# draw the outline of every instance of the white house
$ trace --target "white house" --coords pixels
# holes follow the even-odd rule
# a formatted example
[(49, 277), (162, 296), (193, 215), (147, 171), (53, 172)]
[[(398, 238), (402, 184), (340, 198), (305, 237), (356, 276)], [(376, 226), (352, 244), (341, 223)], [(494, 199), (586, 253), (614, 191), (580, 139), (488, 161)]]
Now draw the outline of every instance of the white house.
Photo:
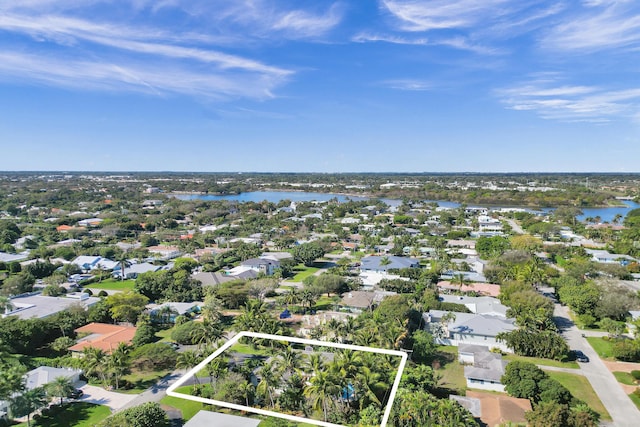
[[(514, 319), (479, 314), (459, 313), (449, 312), (438, 310), (431, 310), (423, 315), (423, 319), (425, 323), (425, 329), (429, 331), (433, 334), (435, 342), (439, 344), (457, 346), (461, 344), (472, 344), (486, 346), (490, 348), (498, 348), (506, 352), (513, 352), (505, 344), (497, 340), (496, 336), (502, 332), (509, 332), (517, 329)], [(447, 316), (453, 316), (447, 320)]]
[(501, 378), (505, 372), (505, 368), (508, 362), (503, 360), (501, 354), (491, 352), (488, 347), (479, 345), (465, 344), (458, 345), (458, 358), (459, 362), (468, 365), (464, 367), (464, 374), (468, 388), (480, 389), (501, 392), (505, 392), (505, 387), (501, 382)]
[(507, 315), (506, 314), (508, 307), (505, 306), (496, 298), (486, 296), (476, 297), (442, 294), (438, 297), (440, 301), (451, 303), (461, 304), (468, 308), (472, 313), (486, 315), (494, 316), (506, 319)]

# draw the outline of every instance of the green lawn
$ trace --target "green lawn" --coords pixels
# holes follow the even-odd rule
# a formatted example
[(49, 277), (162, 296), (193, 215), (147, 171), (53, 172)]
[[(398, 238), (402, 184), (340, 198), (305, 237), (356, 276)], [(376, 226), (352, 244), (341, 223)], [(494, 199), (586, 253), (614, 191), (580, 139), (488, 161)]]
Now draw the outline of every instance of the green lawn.
[(504, 355), (502, 359), (509, 361), (522, 361), (532, 363), (538, 365), (550, 366), (555, 367), (566, 368), (579, 369), (578, 363), (574, 361), (559, 361), (550, 359), (530, 357), (521, 356), (512, 354)]
[[(169, 396), (165, 396), (160, 402), (161, 404), (169, 406), (177, 409), (182, 412), (183, 421), (187, 421), (193, 417), (198, 411), (203, 410), (205, 405), (201, 403), (185, 399)], [(193, 386), (184, 386), (176, 389), (178, 393), (190, 394)]]
[[(83, 402), (76, 402), (67, 404), (61, 407), (55, 406), (48, 410), (43, 411), (42, 415), (36, 421), (31, 423), (31, 427), (66, 427), (70, 426), (79, 427), (93, 427), (99, 422), (111, 415), (111, 410), (106, 406)], [(16, 425), (16, 427), (23, 427), (28, 426), (26, 422)]]
[(545, 371), (550, 377), (556, 380), (569, 390), (573, 396), (583, 401), (592, 409), (599, 413), (602, 419), (607, 420), (611, 420), (611, 417), (598, 397), (587, 379), (581, 375), (552, 371)]
[(296, 272), (295, 276), (289, 279), (289, 281), (302, 282), (306, 278), (312, 275), (320, 269), (316, 267), (307, 267), (301, 264), (292, 269)]
[(255, 355), (267, 355), (267, 351), (263, 349), (253, 348), (248, 344), (237, 343), (224, 352), (235, 352), (244, 354)]
[(123, 377), (123, 380), (125, 380), (131, 384), (132, 388), (123, 389), (119, 389), (118, 392), (129, 394), (137, 394), (141, 393), (157, 383), (162, 378), (170, 373), (170, 370), (162, 370), (155, 372), (134, 372)]
[(466, 381), (464, 377), (464, 366), (457, 361), (458, 349), (454, 346), (439, 346), (433, 362), (441, 367), (436, 369), (436, 373), (441, 376), (441, 380), (439, 381), (440, 387), (464, 395), (464, 391), (466, 390)]
[(124, 280), (124, 281), (113, 279), (107, 279), (100, 282), (93, 283), (85, 286), (85, 288), (88, 288), (104, 290), (118, 290), (122, 291), (127, 290), (132, 290), (135, 284), (135, 280)]
[(613, 372), (614, 377), (618, 380), (617, 381), (623, 384), (630, 385), (636, 385), (636, 381), (635, 380), (631, 374), (627, 372), (615, 371), (617, 372)]
[(640, 409), (640, 395), (634, 393), (630, 393), (629, 396), (633, 403)]
[(340, 301), (340, 297), (336, 296), (328, 297), (326, 295), (319, 298), (314, 307), (315, 310), (328, 310), (332, 308), (336, 303)]
[(173, 328), (168, 328), (166, 329), (162, 329), (156, 332), (156, 337), (160, 338), (160, 341), (167, 342), (172, 341), (170, 337), (173, 330)]
[(607, 341), (600, 337), (587, 337), (586, 339), (600, 357), (604, 359), (613, 359), (613, 341)]

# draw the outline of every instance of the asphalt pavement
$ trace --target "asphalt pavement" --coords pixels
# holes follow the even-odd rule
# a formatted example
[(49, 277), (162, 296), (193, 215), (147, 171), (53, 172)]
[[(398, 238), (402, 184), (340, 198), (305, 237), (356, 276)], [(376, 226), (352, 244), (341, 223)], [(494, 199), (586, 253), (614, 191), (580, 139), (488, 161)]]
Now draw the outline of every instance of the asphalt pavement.
[(554, 310), (554, 319), (571, 350), (580, 350), (591, 359), (588, 363), (580, 363), (580, 369), (583, 375), (588, 379), (594, 390), (613, 419), (613, 425), (617, 427), (640, 427), (640, 412), (624, 391), (618, 382), (602, 361), (583, 335), (583, 331), (579, 330), (569, 317), (568, 308), (556, 303)]

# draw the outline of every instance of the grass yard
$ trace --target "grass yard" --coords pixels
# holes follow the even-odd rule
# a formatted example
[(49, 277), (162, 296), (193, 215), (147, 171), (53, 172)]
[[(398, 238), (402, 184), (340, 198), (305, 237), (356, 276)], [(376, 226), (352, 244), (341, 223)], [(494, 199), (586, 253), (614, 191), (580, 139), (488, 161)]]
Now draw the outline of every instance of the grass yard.
[(463, 394), (466, 389), (466, 381), (464, 377), (464, 366), (457, 361), (458, 349), (454, 346), (439, 346), (435, 357), (432, 364), (436, 368), (435, 372), (442, 377), (439, 383), (441, 388), (449, 390), (457, 394), (465, 395)]
[(613, 354), (613, 342), (605, 340), (600, 337), (587, 337), (586, 339), (600, 357), (604, 359), (614, 359)]
[(97, 282), (88, 285), (84, 288), (88, 288), (104, 290), (120, 290), (118, 291), (132, 290), (135, 284), (135, 280), (126, 280), (106, 279), (101, 282)]
[(297, 282), (301, 282), (307, 277), (311, 276), (320, 269), (317, 267), (307, 267), (301, 264), (296, 266), (293, 270), (296, 274), (291, 278), (287, 280)]
[(512, 354), (503, 355), (503, 359), (509, 361), (520, 361), (532, 363), (538, 365), (550, 366), (555, 367), (566, 368), (579, 369), (578, 363), (574, 361), (558, 361), (550, 359), (530, 357), (521, 356)]
[(156, 337), (160, 338), (160, 341), (164, 342), (168, 342), (172, 341), (170, 337), (171, 337), (171, 333), (173, 332), (173, 326), (172, 328), (162, 329), (156, 332)]
[(338, 296), (328, 297), (325, 295), (321, 297), (320, 297), (316, 303), (314, 307), (314, 310), (328, 310), (332, 308), (336, 303), (340, 301), (340, 297)]
[(630, 393), (629, 396), (632, 402), (640, 409), (640, 395), (634, 393)]
[(613, 374), (617, 381), (623, 384), (630, 385), (636, 385), (636, 382), (634, 378), (631, 374), (627, 372), (615, 371)]
[(118, 392), (129, 394), (138, 394), (143, 392), (158, 382), (162, 378), (170, 373), (170, 370), (160, 370), (162, 371), (150, 372), (133, 372), (123, 377), (124, 380), (131, 384), (132, 388), (123, 389), (119, 389)]
[[(66, 427), (70, 426), (79, 427), (92, 427), (112, 414), (110, 408), (106, 406), (83, 402), (75, 402), (66, 404), (62, 406), (53, 406), (51, 409), (43, 411), (42, 415), (36, 420), (31, 422), (31, 427)], [(16, 427), (23, 427), (28, 426), (26, 422), (16, 425)]]
[[(187, 421), (193, 417), (198, 411), (205, 409), (205, 405), (201, 403), (185, 399), (170, 396), (166, 396), (159, 402), (163, 405), (166, 405), (172, 407), (181, 411), (183, 420)], [(190, 394), (193, 386), (184, 386), (176, 389), (178, 393)]]
[(611, 417), (598, 397), (587, 379), (581, 375), (552, 371), (545, 371), (550, 377), (556, 380), (569, 390), (573, 396), (583, 401), (591, 408), (600, 414), (601, 418), (605, 420), (611, 420)]
[(267, 351), (263, 349), (253, 348), (248, 344), (236, 343), (224, 352), (234, 352), (251, 355), (257, 355), (262, 356), (267, 355)]

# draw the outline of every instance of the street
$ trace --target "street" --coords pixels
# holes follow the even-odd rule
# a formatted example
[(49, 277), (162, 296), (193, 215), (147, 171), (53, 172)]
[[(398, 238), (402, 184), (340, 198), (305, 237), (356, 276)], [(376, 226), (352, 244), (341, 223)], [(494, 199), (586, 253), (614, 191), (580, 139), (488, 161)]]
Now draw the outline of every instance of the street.
[(588, 379), (594, 390), (611, 416), (616, 427), (637, 427), (640, 423), (640, 412), (623, 390), (621, 386), (596, 353), (570, 318), (567, 307), (556, 303), (554, 309), (554, 319), (571, 350), (581, 350), (591, 361), (587, 363), (580, 363), (580, 372)]

